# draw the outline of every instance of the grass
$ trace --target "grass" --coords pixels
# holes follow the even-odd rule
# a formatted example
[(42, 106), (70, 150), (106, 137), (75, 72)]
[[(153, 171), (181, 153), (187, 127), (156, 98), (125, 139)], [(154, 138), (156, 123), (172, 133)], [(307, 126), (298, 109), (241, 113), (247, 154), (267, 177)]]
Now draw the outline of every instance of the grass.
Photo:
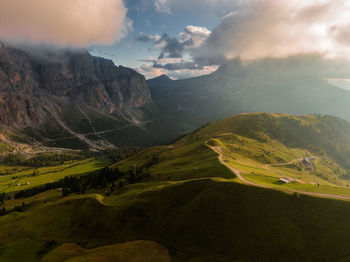
[[(79, 175), (94, 171), (102, 168), (110, 164), (110, 160), (103, 158), (92, 158), (79, 161), (70, 161), (65, 163), (61, 165), (38, 168), (39, 175), (35, 176), (31, 176), (36, 168), (18, 166), (20, 167), (10, 167), (13, 169), (17, 169), (19, 172), (14, 172), (9, 175), (0, 175), (0, 192), (9, 193), (41, 185), (52, 182), (57, 181), (67, 176), (75, 175)], [(0, 168), (9, 169), (5, 165)]]
[[(54, 190), (26, 199), (24, 213), (13, 212), (0, 218), (0, 261), (8, 261), (69, 262), (92, 261), (131, 260), (130, 254), (142, 254), (141, 260), (155, 250), (145, 245), (144, 239), (152, 242), (162, 254), (170, 254), (171, 260), (176, 262), (183, 261), (308, 261), (348, 261), (350, 246), (350, 202), (314, 197), (301, 194), (292, 194), (293, 190), (349, 196), (350, 190), (344, 187), (347, 180), (342, 178), (343, 167), (325, 152), (313, 151), (311, 146), (294, 146), (265, 133), (249, 121), (249, 132), (245, 134), (238, 124), (245, 124), (244, 115), (237, 118), (217, 122), (176, 141), (173, 145), (150, 148), (114, 165), (124, 172), (149, 164), (151, 159), (157, 159), (149, 167), (150, 178), (135, 184), (125, 185), (106, 196), (102, 187), (81, 195), (73, 195), (63, 198)], [(246, 179), (262, 185), (273, 185), (275, 190), (244, 185), (224, 166), (219, 162), (217, 154), (204, 144), (208, 141), (220, 147), (227, 155), (229, 164), (240, 170)], [(267, 167), (267, 164), (283, 163), (317, 154), (316, 168), (313, 172), (299, 165)], [(285, 176), (301, 180), (306, 183), (277, 184), (278, 179)], [(301, 125), (314, 124), (315, 118), (311, 116), (299, 118)], [(125, 246), (140, 240), (141, 245), (135, 251)], [(81, 170), (78, 165), (59, 172), (68, 172)], [(41, 176), (51, 176), (50, 169), (40, 170)], [(285, 115), (270, 115), (278, 120), (285, 119)], [(10, 200), (8, 204), (15, 206), (21, 203)], [(29, 170), (18, 170), (24, 177)], [(14, 250), (21, 250), (23, 254), (15, 254)], [(310, 183), (321, 183), (320, 187)], [(91, 164), (88, 160), (83, 166)]]
[(119, 261), (142, 262), (170, 262), (170, 257), (166, 248), (155, 242), (149, 241), (136, 241), (132, 242), (128, 242), (120, 244), (105, 246), (90, 250), (84, 249), (73, 243), (64, 244), (47, 254), (42, 260), (42, 262), (60, 262), (64, 261), (68, 262), (102, 262)]
[(38, 250), (42, 244), (40, 241), (33, 240), (29, 239), (21, 239), (4, 245), (0, 247), (0, 260), (6, 262), (30, 261), (35, 261), (36, 259), (36, 250)]
[(151, 176), (154, 181), (177, 181), (200, 178), (211, 177), (220, 177), (230, 179), (232, 179), (233, 174), (224, 167), (218, 164), (217, 156), (216, 153), (211, 150), (201, 141), (197, 141), (191, 144), (177, 143), (171, 146), (156, 147), (148, 149), (125, 160), (115, 165), (117, 167), (122, 171), (125, 171), (142, 166), (155, 154), (158, 158), (158, 162), (149, 169)]
[[(15, 261), (16, 255), (20, 256), (19, 261), (46, 261), (107, 261), (105, 255), (111, 260), (117, 258), (122, 252), (117, 252), (119, 243), (144, 239), (156, 241), (169, 250), (172, 261), (280, 261), (283, 255), (283, 261), (339, 261), (348, 257), (348, 251), (350, 247), (350, 224), (348, 218), (350, 214), (350, 206), (349, 202), (288, 194), (274, 190), (269, 190), (237, 184), (229, 180), (202, 179), (160, 185), (159, 183), (128, 186), (122, 194), (129, 194), (133, 197), (118, 198), (119, 192), (114, 193), (111, 197), (104, 197), (94, 194), (67, 197), (44, 205), (37, 205), (29, 208), (23, 213), (13, 213), (0, 219), (0, 261)], [(50, 240), (57, 244), (42, 255), (37, 254)], [(140, 247), (140, 254), (144, 254), (142, 250), (154, 251), (153, 249)], [(162, 246), (156, 245), (162, 250), (162, 255), (167, 253)], [(22, 254), (14, 254), (13, 250), (21, 250)]]
[(350, 188), (337, 187), (333, 186), (323, 185), (318, 186), (314, 184), (304, 184), (296, 182), (292, 182), (287, 184), (283, 184), (279, 183), (279, 178), (260, 174), (246, 174), (242, 176), (246, 179), (246, 180), (263, 185), (276, 187), (274, 188), (278, 189), (287, 190), (292, 192), (294, 190), (310, 192), (314, 193), (329, 194), (337, 196), (345, 196), (350, 197)]
[[(315, 191), (327, 194), (333, 192), (347, 196), (350, 182), (347, 176), (343, 176), (348, 172), (344, 168), (325, 153), (309, 151), (310, 145), (305, 148), (299, 147), (291, 147), (259, 130), (259, 121), (266, 121), (261, 125), (269, 126), (265, 122), (271, 121), (270, 117), (279, 121), (292, 121), (294, 125), (300, 121), (300, 126), (316, 125), (318, 118), (314, 116), (297, 117), (278, 114), (273, 114), (266, 116), (262, 114), (243, 115), (216, 122), (179, 140), (170, 146), (154, 147), (141, 152), (130, 158), (116, 164), (122, 171), (136, 169), (149, 161), (152, 157), (157, 156), (158, 162), (149, 169), (152, 181), (180, 181), (210, 177), (219, 177), (227, 179), (235, 179), (234, 174), (218, 163), (217, 154), (204, 145), (209, 141), (222, 149), (231, 165), (246, 174), (255, 174), (249, 178), (255, 183), (274, 187), (280, 189), (275, 180), (286, 177), (309, 186), (301, 186), (297, 183), (293, 183), (295, 190), (306, 187), (306, 191), (312, 191), (316, 184), (322, 185)], [(313, 156), (317, 156), (314, 169), (308, 169), (297, 161), (293, 164), (278, 166), (268, 166), (272, 164), (288, 163), (294, 160)], [(256, 126), (254, 130), (247, 131), (245, 136), (242, 130)], [(235, 182), (241, 182), (237, 178)], [(258, 118), (257, 122), (253, 122)]]
[[(277, 141), (263, 134), (259, 135), (264, 139), (255, 139), (246, 137), (232, 133), (220, 133), (210, 140), (211, 144), (215, 145), (221, 149), (230, 165), (241, 171), (249, 181), (259, 185), (272, 187), (276, 189), (284, 189), (346, 196), (350, 196), (350, 191), (348, 187), (349, 183), (349, 179), (345, 179), (340, 175), (346, 172), (341, 166), (325, 154), (318, 154), (317, 158), (314, 162), (315, 169), (308, 169), (300, 163), (300, 159), (316, 155), (311, 152), (301, 148), (290, 148)], [(282, 186), (277, 183), (280, 178), (288, 178), (297, 182)], [(273, 166), (273, 164), (289, 163), (295, 159), (295, 164), (277, 166)]]

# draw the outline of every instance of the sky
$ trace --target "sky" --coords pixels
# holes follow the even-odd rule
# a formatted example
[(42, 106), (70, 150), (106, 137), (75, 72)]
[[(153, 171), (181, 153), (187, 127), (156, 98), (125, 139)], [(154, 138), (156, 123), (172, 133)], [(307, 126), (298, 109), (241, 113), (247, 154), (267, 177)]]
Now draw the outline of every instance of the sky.
[(0, 40), (10, 42), (25, 42), (46, 44), (61, 48), (71, 47), (88, 49), (92, 54), (114, 60), (115, 64), (131, 67), (150, 78), (165, 74), (176, 80), (211, 73), (228, 60), (237, 58), (249, 61), (267, 58), (282, 58), (298, 55), (318, 54), (326, 59), (350, 60), (350, 0), (310, 0), (306, 1), (292, 0), (141, 0), (0, 0)]

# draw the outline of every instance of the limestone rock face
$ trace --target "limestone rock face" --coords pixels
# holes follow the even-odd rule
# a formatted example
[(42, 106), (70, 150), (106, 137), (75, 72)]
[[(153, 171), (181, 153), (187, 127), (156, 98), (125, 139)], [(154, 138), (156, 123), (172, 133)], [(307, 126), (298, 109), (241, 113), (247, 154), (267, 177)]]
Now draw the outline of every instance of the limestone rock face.
[(37, 127), (48, 121), (52, 121), (54, 115), (75, 104), (83, 104), (104, 113), (110, 114), (114, 113), (126, 116), (137, 109), (151, 102), (151, 96), (144, 77), (131, 69), (120, 66), (116, 67), (112, 61), (92, 56), (86, 51), (57, 51), (37, 50), (33, 52), (10, 47), (0, 43), (0, 124), (16, 128)]

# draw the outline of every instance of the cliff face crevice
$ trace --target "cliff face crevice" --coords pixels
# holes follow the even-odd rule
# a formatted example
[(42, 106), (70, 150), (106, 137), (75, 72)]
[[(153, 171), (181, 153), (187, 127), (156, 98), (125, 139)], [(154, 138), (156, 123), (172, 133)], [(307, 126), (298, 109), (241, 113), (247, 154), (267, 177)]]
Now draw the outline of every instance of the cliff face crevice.
[(151, 102), (151, 96), (144, 77), (131, 69), (120, 66), (116, 67), (112, 61), (92, 56), (87, 51), (45, 51), (36, 53), (24, 51), (0, 44), (0, 124), (17, 128), (32, 127), (36, 128), (47, 121), (52, 121), (52, 110), (56, 110), (57, 106), (63, 110), (75, 104), (83, 103), (101, 112), (111, 114), (117, 112), (127, 116), (131, 112)]

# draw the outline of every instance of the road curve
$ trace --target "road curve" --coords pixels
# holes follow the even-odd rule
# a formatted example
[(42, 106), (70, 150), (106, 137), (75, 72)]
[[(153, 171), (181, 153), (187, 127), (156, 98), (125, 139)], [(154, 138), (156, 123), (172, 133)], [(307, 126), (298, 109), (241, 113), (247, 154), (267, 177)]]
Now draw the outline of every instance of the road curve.
[(225, 166), (235, 174), (238, 178), (240, 180), (244, 183), (250, 185), (258, 187), (277, 190), (289, 192), (294, 193), (298, 193), (313, 196), (324, 198), (333, 198), (343, 200), (350, 200), (350, 196), (346, 196), (329, 194), (321, 193), (317, 193), (306, 191), (287, 189), (276, 188), (276, 187), (264, 185), (248, 181), (241, 175), (241, 171), (233, 167), (223, 160), (224, 157), (223, 154), (221, 147), (216, 146), (210, 146), (206, 141), (205, 145), (214, 151), (218, 154), (218, 158), (221, 164)]

